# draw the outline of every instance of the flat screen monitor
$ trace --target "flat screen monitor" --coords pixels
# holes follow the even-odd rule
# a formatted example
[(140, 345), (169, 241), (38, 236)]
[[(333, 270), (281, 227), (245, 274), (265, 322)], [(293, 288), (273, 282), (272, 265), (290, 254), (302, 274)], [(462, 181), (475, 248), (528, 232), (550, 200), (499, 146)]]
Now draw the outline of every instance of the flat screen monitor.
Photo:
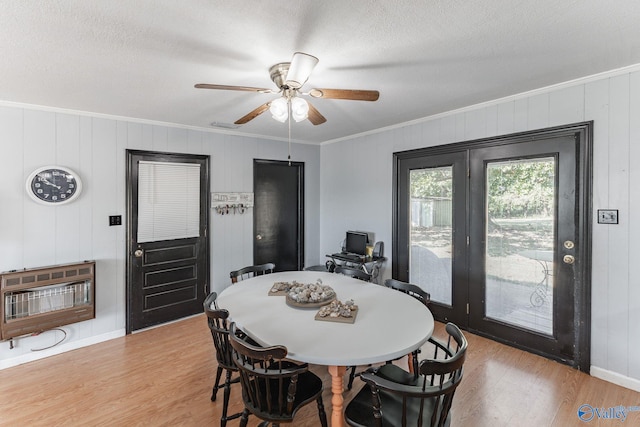
[(346, 252), (361, 255), (366, 255), (366, 248), (368, 241), (368, 235), (365, 233), (347, 231), (346, 235), (346, 239), (345, 248)]

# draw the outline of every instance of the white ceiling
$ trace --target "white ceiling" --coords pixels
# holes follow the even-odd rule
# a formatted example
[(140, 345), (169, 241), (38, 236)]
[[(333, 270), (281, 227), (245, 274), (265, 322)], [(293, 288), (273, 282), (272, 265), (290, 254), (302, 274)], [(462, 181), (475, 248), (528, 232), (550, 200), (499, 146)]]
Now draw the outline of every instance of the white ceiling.
[[(380, 90), (378, 102), (312, 99), (312, 103), (328, 120), (317, 127), (307, 121), (292, 124), (292, 138), (299, 141), (324, 142), (426, 117), (431, 115), (634, 64), (640, 63), (640, 1), (634, 0), (386, 0), (225, 1), (219, 0), (0, 0), (0, 100), (209, 128), (212, 122), (231, 123), (276, 95), (243, 92), (194, 89), (196, 82), (274, 88), (267, 69), (277, 62), (288, 62), (295, 51), (310, 53), (321, 60), (303, 89), (324, 88)], [(287, 138), (287, 125), (274, 121), (267, 112), (234, 131), (271, 138)]]

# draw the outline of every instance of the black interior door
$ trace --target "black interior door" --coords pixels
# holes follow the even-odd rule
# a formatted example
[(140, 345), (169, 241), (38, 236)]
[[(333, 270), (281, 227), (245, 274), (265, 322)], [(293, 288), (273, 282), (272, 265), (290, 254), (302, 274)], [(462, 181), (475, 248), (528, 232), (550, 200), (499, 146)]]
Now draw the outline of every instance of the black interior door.
[(303, 269), (304, 254), (304, 162), (288, 162), (264, 160), (254, 160), (254, 264), (275, 263), (275, 271), (294, 271)]
[[(127, 211), (128, 215), (127, 230), (128, 253), (127, 264), (127, 333), (202, 312), (202, 303), (208, 292), (209, 274), (208, 205), (209, 183), (209, 156), (150, 152), (127, 150)], [(187, 204), (190, 212), (186, 218), (183, 214)], [(149, 215), (155, 206), (158, 211)]]

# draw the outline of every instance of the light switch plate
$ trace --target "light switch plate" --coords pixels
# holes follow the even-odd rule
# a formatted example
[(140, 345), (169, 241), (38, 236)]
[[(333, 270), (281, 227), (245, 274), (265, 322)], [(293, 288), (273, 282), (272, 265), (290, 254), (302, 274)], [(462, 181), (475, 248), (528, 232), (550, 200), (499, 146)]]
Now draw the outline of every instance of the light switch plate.
[(604, 209), (600, 209), (596, 212), (598, 212), (598, 224), (618, 224), (618, 210)]

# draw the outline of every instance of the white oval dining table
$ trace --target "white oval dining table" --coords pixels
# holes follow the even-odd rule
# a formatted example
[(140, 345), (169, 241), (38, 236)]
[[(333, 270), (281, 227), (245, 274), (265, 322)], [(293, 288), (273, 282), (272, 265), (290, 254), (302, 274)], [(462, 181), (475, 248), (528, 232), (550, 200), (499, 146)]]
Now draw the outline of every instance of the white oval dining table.
[[(229, 311), (230, 319), (254, 340), (263, 346), (284, 345), (288, 350), (288, 358), (295, 361), (327, 366), (332, 379), (332, 402), (331, 425), (335, 427), (343, 425), (343, 377), (348, 366), (373, 364), (402, 357), (423, 345), (433, 333), (434, 321), (431, 312), (417, 300), (403, 293), (375, 284), (365, 282), (339, 274), (309, 271), (289, 271), (258, 276), (233, 284), (220, 293), (217, 299), (218, 306)], [(335, 290), (338, 299), (343, 302), (352, 298), (358, 307), (354, 324), (315, 320), (318, 308), (298, 308), (287, 305), (285, 296), (270, 296), (269, 291), (275, 282), (286, 282), (315, 283), (318, 279)]]

